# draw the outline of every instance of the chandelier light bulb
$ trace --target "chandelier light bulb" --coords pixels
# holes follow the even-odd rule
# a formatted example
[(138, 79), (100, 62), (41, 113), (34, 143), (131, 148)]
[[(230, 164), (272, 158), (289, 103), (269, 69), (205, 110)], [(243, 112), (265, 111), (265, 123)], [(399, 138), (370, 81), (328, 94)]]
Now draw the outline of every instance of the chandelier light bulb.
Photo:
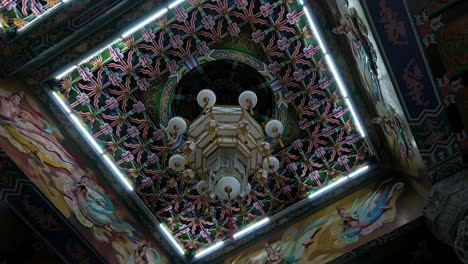
[(279, 164), (280, 164), (279, 160), (275, 157), (271, 157), (273, 156), (269, 157), (268, 157), (263, 160), (263, 166), (262, 166), (265, 171), (269, 173), (273, 173), (277, 171), (279, 168)]
[(171, 157), (169, 160), (169, 168), (177, 172), (183, 171), (185, 168), (185, 158), (181, 155), (177, 154), (172, 156)]
[(214, 106), (216, 102), (216, 97), (215, 93), (211, 90), (207, 89), (204, 89), (199, 92), (197, 96), (197, 101), (201, 108), (202, 106), (204, 110), (204, 112), (206, 112), (206, 110)]
[(187, 128), (187, 124), (183, 118), (179, 117), (174, 117), (168, 121), (168, 129), (172, 136), (173, 135), (181, 135), (185, 132)]
[(276, 137), (282, 134), (284, 128), (281, 122), (277, 120), (271, 120), (266, 124), (265, 129), (266, 134), (270, 137)]
[(208, 183), (207, 185), (206, 181), (203, 180), (201, 181), (197, 184), (197, 191), (200, 195), (204, 196), (209, 192)]
[(241, 93), (239, 97), (239, 105), (244, 109), (250, 109), (250, 110), (256, 106), (257, 102), (257, 97), (255, 93), (251, 91), (245, 91)]

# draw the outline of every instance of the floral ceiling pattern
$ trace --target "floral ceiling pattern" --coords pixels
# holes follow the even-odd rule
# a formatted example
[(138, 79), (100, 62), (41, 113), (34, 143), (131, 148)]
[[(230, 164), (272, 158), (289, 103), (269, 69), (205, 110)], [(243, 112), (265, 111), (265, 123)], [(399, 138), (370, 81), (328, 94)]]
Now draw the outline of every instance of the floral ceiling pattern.
[(29, 26), (37, 19), (53, 9), (54, 9), (64, 2), (60, 0), (2, 0), (0, 3), (0, 32), (4, 33), (7, 38), (11, 39), (18, 34), (18, 32)]
[[(311, 193), (320, 189), (367, 162), (368, 154), (367, 146), (356, 127), (348, 106), (340, 94), (336, 83), (325, 62), (325, 56), (307, 23), (301, 3), (293, 1), (238, 0), (198, 1), (192, 0), (183, 3), (129, 36), (118, 40), (80, 64), (74, 70), (57, 80), (49, 81), (51, 89), (60, 92), (70, 109), (79, 115), (90, 131), (134, 186), (134, 190), (159, 222), (164, 223), (187, 250), (198, 250), (218, 241), (229, 239), (230, 233), (265, 216), (271, 216), (304, 199)], [(282, 149), (275, 141), (273, 153), (281, 162), (280, 171), (265, 178), (260, 175), (250, 175), (252, 190), (246, 198), (228, 203), (199, 195), (196, 189), (197, 182), (181, 173), (175, 173), (167, 167), (168, 157), (179, 150), (177, 145), (171, 146), (162, 120), (170, 118), (174, 111), (168, 111), (169, 118), (161, 116), (163, 105), (173, 106), (176, 89), (168, 89), (170, 82), (174, 88), (185, 73), (197, 68), (220, 50), (241, 63), (249, 65), (258, 64), (271, 79), (265, 78), (275, 97), (275, 106), (287, 122), (283, 140), (286, 146)]]

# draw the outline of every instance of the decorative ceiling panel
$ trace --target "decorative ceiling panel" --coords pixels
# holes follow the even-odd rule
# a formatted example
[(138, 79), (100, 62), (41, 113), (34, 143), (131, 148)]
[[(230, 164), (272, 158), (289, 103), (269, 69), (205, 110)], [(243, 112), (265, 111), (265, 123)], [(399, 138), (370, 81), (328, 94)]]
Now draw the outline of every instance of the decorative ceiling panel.
[[(363, 132), (356, 120), (342, 86), (330, 69), (330, 57), (324, 53), (317, 36), (313, 36), (301, 3), (293, 1), (223, 0), (219, 1), (186, 1), (171, 9), (162, 9), (140, 29), (133, 29), (101, 50), (59, 75), (48, 83), (52, 91), (57, 91), (67, 109), (80, 118), (96, 142), (95, 148), (113, 161), (129, 188), (134, 190), (159, 222), (166, 225), (185, 250), (193, 253), (229, 238), (231, 234), (256, 221), (276, 214), (313, 194), (347, 178), (348, 174), (363, 167), (369, 159)], [(196, 188), (197, 182), (167, 168), (169, 156), (179, 151), (184, 135), (180, 136), (172, 143), (166, 130), (167, 121), (176, 115), (196, 116), (202, 111), (190, 105), (199, 90), (204, 88), (221, 89), (224, 84), (229, 91), (255, 89), (262, 103), (253, 115), (259, 123), (275, 118), (283, 122), (286, 130), (283, 135), (284, 147), (279, 146), (277, 139), (268, 138), (273, 147), (273, 153), (280, 161), (280, 171), (265, 178), (250, 174), (252, 190), (245, 199), (236, 200), (231, 203), (198, 195)]]
[(7, 39), (12, 39), (22, 31), (29, 27), (40, 18), (46, 15), (67, 1), (63, 0), (2, 0), (0, 3), (0, 34), (4, 34)]

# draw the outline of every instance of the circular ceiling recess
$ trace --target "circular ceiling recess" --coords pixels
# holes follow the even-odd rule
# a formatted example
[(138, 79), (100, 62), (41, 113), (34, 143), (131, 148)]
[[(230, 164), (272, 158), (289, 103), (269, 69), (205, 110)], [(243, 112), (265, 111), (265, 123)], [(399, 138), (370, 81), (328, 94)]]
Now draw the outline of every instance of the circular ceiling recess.
[(226, 60), (217, 60), (202, 64), (185, 74), (177, 84), (176, 92), (173, 98), (172, 107), (174, 115), (183, 117), (189, 120), (193, 120), (202, 113), (203, 109), (197, 104), (197, 96), (198, 92), (204, 89), (211, 89), (217, 96), (216, 100), (216, 105), (238, 105), (238, 97), (244, 91), (250, 90), (258, 96), (258, 102), (255, 108), (254, 117), (260, 123), (267, 121), (275, 114), (275, 104), (272, 91), (264, 77), (253, 68), (241, 62)]

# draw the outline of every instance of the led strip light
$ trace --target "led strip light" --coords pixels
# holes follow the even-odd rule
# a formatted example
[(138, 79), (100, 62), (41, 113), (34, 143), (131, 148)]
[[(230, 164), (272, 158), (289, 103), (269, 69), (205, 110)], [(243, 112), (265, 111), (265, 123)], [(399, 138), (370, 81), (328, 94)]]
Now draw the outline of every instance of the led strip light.
[[(326, 61), (336, 81), (341, 94), (345, 100), (349, 108), (358, 130), (363, 139), (366, 135), (352, 104), (349, 98), (344, 84), (332, 58), (328, 52), (326, 47), (322, 39), (321, 35), (314, 22), (307, 7), (303, 5), (303, 10), (315, 37), (325, 56)], [(76, 116), (74, 116), (58, 94), (53, 92), (54, 97), (60, 106), (67, 114), (88, 140), (101, 155), (108, 165), (131, 192), (134, 189), (118, 169), (108, 156), (104, 155), (98, 144), (84, 127)], [(124, 38), (129, 36), (156, 19), (162, 16), (170, 10), (186, 0), (176, 0), (167, 6), (155, 12), (139, 23), (132, 27), (121, 35)], [(367, 171), (370, 166), (364, 166), (349, 174), (309, 195), (310, 200), (327, 191), (335, 188), (344, 182)], [(255, 230), (268, 223), (271, 219), (265, 218), (260, 221), (244, 229), (233, 235), (235, 240)], [(220, 241), (194, 255), (196, 259), (203, 257), (217, 250), (223, 246), (224, 241)], [(184, 250), (176, 241), (163, 224), (160, 224), (161, 229), (165, 235), (181, 255), (185, 254)], [(90, 59), (99, 54), (110, 46), (117, 42), (119, 38), (81, 61), (78, 65), (85, 63)], [(77, 68), (76, 64), (55, 76), (55, 79), (59, 80), (64, 76)], [(303, 1), (299, 0), (300, 4), (304, 5)]]
[(108, 156), (104, 154), (103, 150), (93, 137), (83, 125), (79, 118), (71, 112), (71, 111), (65, 104), (62, 99), (56, 92), (52, 92), (53, 97), (58, 104), (64, 111), (68, 117), (74, 124), (86, 139), (100, 155), (109, 167), (125, 186), (129, 191), (133, 191), (133, 187)]
[[(19, 32), (29, 27), (37, 21), (38, 21), (38, 19), (45, 16), (50, 13), (58, 7), (65, 3), (72, 1), (70, 0), (62, 0), (62, 1), (53, 6), (49, 9), (43, 13), (37, 16), (24, 26), (18, 29), (18, 33)], [(1, 23), (0, 25), (1, 27)]]

